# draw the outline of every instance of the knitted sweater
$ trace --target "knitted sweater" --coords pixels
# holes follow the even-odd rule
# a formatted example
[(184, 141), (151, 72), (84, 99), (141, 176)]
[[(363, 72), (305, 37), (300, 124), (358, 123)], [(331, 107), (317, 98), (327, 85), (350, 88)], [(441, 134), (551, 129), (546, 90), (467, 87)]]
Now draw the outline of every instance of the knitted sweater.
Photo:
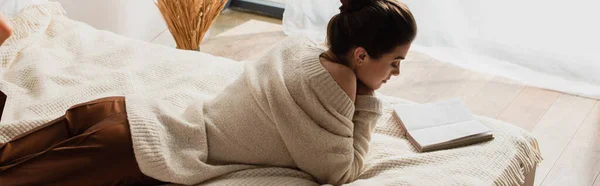
[(220, 164), (250, 164), (280, 166), (298, 168), (314, 176), (318, 182), (338, 185), (355, 180), (361, 171), (371, 135), (377, 119), (381, 114), (381, 102), (373, 96), (357, 96), (355, 104), (340, 87), (321, 64), (319, 60), (319, 54), (324, 51), (318, 48), (306, 38), (295, 38), (286, 40), (258, 61), (246, 63), (243, 75), (214, 99), (206, 103), (204, 109), (208, 140), (209, 162)]
[(361, 171), (372, 131), (381, 112), (381, 102), (373, 96), (357, 96), (356, 105), (336, 83), (319, 61), (320, 50), (306, 38), (291, 38), (284, 41), (258, 61), (246, 63), (244, 71), (239, 78), (211, 100), (195, 104), (187, 108), (185, 114), (178, 117), (167, 117), (170, 120), (148, 125), (152, 122), (142, 120), (155, 113), (157, 109), (169, 113), (164, 106), (147, 104), (147, 100), (129, 99), (127, 103), (134, 147), (141, 170), (147, 175), (161, 180), (175, 183), (192, 184), (202, 182), (224, 173), (249, 168), (243, 165), (262, 165), (298, 168), (310, 174), (320, 182), (338, 185), (355, 180)]
[[(86, 24), (69, 19), (58, 3), (48, 3), (40, 6), (29, 8), (10, 20), (15, 27), (14, 35), (0, 49), (0, 89), (9, 96), (0, 126), (0, 144), (58, 117), (70, 106), (102, 97), (119, 95), (127, 98), (127, 106), (137, 162), (145, 174), (167, 181), (171, 180), (177, 183), (192, 184), (208, 179), (203, 185), (316, 185), (315, 180), (322, 183), (351, 180), (356, 175), (362, 161), (362, 169), (356, 180), (348, 185), (518, 185), (523, 183), (523, 170), (530, 171), (541, 159), (535, 138), (528, 132), (512, 125), (488, 118), (476, 116), (482, 123), (491, 128), (495, 136), (494, 140), (464, 147), (421, 154), (414, 149), (405, 136), (400, 123), (393, 118), (391, 104), (415, 104), (398, 98), (376, 95), (383, 102), (382, 115), (376, 120), (376, 124), (358, 121), (378, 114), (368, 110), (378, 110), (375, 97), (358, 98), (353, 110), (337, 103), (348, 102), (344, 96), (336, 96), (337, 87), (325, 84), (328, 78), (322, 70), (311, 71), (310, 65), (291, 70), (296, 65), (272, 65), (267, 63), (283, 56), (302, 57), (321, 52), (302, 45), (311, 43), (298, 40), (286, 41), (288, 48), (298, 41), (298, 49), (277, 49), (257, 62), (246, 64), (198, 52), (178, 50), (131, 39), (93, 28)], [(246, 96), (252, 96), (255, 101), (225, 110), (214, 110)], [(283, 144), (276, 152), (262, 145), (234, 135), (248, 136), (259, 131), (256, 140), (276, 146)], [(330, 112), (307, 121), (326, 121), (334, 115), (336, 123), (318, 123), (292, 119), (315, 116), (317, 112)], [(249, 116), (237, 126), (232, 123), (214, 121), (238, 118), (241, 114)], [(368, 154), (363, 152), (368, 137), (368, 126), (375, 127), (371, 134)], [(311, 60), (291, 59), (284, 61), (308, 65)], [(316, 89), (317, 83), (306, 80), (324, 81), (325, 89)], [(302, 130), (316, 129), (315, 134), (303, 135)], [(245, 123), (250, 123), (247, 130), (235, 131)], [(248, 86), (245, 90), (235, 94), (235, 87)], [(277, 103), (293, 104), (286, 111)], [(214, 153), (210, 149), (220, 149), (230, 154)], [(266, 86), (259, 90), (272, 92), (254, 92), (257, 85)], [(295, 75), (285, 76), (305, 71), (306, 76)], [(297, 131), (290, 131), (289, 126), (296, 126)], [(331, 95), (322, 93), (316, 91), (331, 91)], [(225, 94), (232, 94), (231, 97), (218, 98)], [(305, 150), (320, 149), (322, 153)], [(287, 54), (291, 50), (305, 51)], [(335, 101), (325, 95), (343, 100)], [(215, 112), (228, 112), (222, 116)], [(347, 126), (354, 125), (353, 132)], [(249, 109), (260, 108), (261, 112)], [(265, 161), (272, 164), (264, 167)], [(213, 138), (222, 135), (223, 139)], [(251, 119), (262, 122), (253, 123)]]

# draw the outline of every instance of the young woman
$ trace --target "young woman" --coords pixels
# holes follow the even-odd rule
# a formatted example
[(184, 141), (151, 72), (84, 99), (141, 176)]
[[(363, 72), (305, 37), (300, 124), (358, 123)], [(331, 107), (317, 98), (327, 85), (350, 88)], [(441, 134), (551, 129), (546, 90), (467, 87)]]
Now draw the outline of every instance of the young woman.
[[(0, 184), (5, 185), (83, 185), (156, 184), (167, 182), (186, 184), (196, 184), (233, 171), (262, 166), (271, 166), (297, 169), (312, 175), (317, 182), (337, 185), (355, 181), (361, 172), (371, 133), (381, 112), (381, 102), (372, 94), (392, 77), (399, 75), (400, 63), (405, 57), (416, 34), (416, 22), (406, 6), (394, 0), (343, 0), (341, 12), (330, 20), (327, 32), (328, 50), (321, 49), (316, 44), (304, 38), (289, 38), (258, 61), (246, 64), (244, 73), (217, 96), (196, 109), (187, 109), (198, 115), (180, 126), (164, 126), (163, 128), (185, 129), (175, 134), (170, 130), (146, 130), (145, 126), (132, 126), (124, 97), (110, 97), (76, 105), (67, 110), (64, 116), (19, 136), (4, 144), (0, 144)], [(10, 35), (10, 28), (6, 21), (2, 21), (0, 30), (3, 42)]]

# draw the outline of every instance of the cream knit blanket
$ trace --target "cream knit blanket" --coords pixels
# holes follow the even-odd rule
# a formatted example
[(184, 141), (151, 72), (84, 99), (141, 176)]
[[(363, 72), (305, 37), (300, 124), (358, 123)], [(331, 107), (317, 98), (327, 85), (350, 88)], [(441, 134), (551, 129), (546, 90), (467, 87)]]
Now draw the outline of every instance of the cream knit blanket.
[[(196, 52), (182, 51), (138, 41), (95, 29), (87, 25), (69, 19), (58, 3), (49, 3), (29, 8), (11, 20), (15, 27), (15, 33), (0, 49), (0, 89), (9, 96), (0, 125), (0, 142), (6, 142), (15, 136), (62, 115), (66, 109), (75, 104), (107, 96), (121, 95), (147, 100), (161, 100), (153, 105), (163, 106), (162, 110), (171, 110), (175, 116), (179, 114), (181, 118), (170, 118), (174, 120), (190, 120), (182, 111), (196, 100), (209, 99), (234, 80), (243, 71), (243, 64), (231, 60)], [(494, 131), (495, 139), (488, 142), (456, 149), (418, 154), (406, 139), (397, 121), (393, 119), (391, 107), (386, 107), (383, 117), (378, 120), (376, 130), (372, 137), (363, 172), (358, 180), (348, 185), (520, 185), (524, 179), (523, 171), (528, 171), (541, 160), (536, 140), (527, 132), (512, 125), (484, 117), (477, 117)], [(210, 185), (316, 185), (312, 177), (300, 171), (282, 168), (262, 168), (244, 170), (221, 176), (206, 183)], [(414, 104), (400, 99), (378, 95), (389, 104)], [(147, 118), (134, 118), (132, 123), (156, 121), (163, 112)]]

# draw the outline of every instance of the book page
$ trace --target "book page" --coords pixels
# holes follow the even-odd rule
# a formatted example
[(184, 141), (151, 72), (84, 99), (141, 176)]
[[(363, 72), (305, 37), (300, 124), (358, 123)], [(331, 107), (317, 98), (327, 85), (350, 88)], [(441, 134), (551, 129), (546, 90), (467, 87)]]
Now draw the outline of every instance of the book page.
[(395, 105), (393, 106), (395, 114), (401, 119), (407, 130), (414, 130), (439, 126), (449, 124), (474, 120), (474, 118), (470, 112), (459, 99), (455, 99), (448, 100), (424, 104), (412, 105)]

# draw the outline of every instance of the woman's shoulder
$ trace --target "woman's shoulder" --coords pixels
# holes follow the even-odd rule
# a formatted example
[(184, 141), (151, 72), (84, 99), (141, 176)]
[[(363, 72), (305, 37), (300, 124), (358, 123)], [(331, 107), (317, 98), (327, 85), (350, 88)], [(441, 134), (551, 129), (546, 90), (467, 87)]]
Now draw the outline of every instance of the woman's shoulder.
[[(298, 70), (302, 71), (305, 79), (316, 84), (314, 88), (319, 89), (323, 88), (332, 89), (338, 89), (337, 87), (341, 88), (342, 92), (339, 93), (345, 93), (353, 102), (355, 99), (357, 83), (356, 85), (356, 77), (352, 69), (346, 66), (320, 57), (322, 53), (326, 52), (326, 49), (315, 41), (306, 36), (300, 35), (298, 36), (291, 36), (285, 41), (285, 45), (289, 47), (285, 53), (290, 53), (301, 59), (295, 62), (294, 57), (289, 58), (289, 60), (294, 61), (292, 66), (299, 65), (300, 68), (294, 70), (294, 71)], [(333, 87), (324, 87), (320, 85), (334, 83), (338, 86), (333, 85)]]
[(261, 55), (261, 57), (274, 58), (274, 57), (279, 58), (278, 62), (291, 63), (296, 63), (296, 61), (301, 61), (310, 55), (315, 51), (317, 44), (313, 41), (302, 35), (296, 36), (289, 36), (270, 47), (267, 52)]
[[(290, 48), (283, 50), (279, 58), (284, 63), (279, 66), (283, 67), (282, 72), (285, 84), (288, 88), (293, 97), (307, 97), (316, 96), (318, 99), (310, 99), (316, 101), (320, 104), (328, 105), (334, 108), (345, 116), (352, 117), (354, 110), (354, 103), (356, 88), (356, 78), (353, 71), (349, 68), (342, 65), (326, 61), (322, 62), (321, 54), (326, 51), (318, 46), (315, 42), (301, 38), (290, 38), (289, 43), (285, 45)], [(287, 45), (292, 44), (293, 46)]]
[(321, 58), (320, 62), (327, 71), (336, 82), (353, 101), (355, 100), (357, 81), (356, 76), (352, 69), (344, 65), (326, 60), (326, 59)]
[(301, 54), (300, 51), (307, 51), (322, 50), (324, 49), (321, 44), (317, 41), (316, 41), (305, 35), (293, 35), (287, 37), (277, 44), (280, 45), (276, 47), (284, 50), (293, 51), (294, 53)]

